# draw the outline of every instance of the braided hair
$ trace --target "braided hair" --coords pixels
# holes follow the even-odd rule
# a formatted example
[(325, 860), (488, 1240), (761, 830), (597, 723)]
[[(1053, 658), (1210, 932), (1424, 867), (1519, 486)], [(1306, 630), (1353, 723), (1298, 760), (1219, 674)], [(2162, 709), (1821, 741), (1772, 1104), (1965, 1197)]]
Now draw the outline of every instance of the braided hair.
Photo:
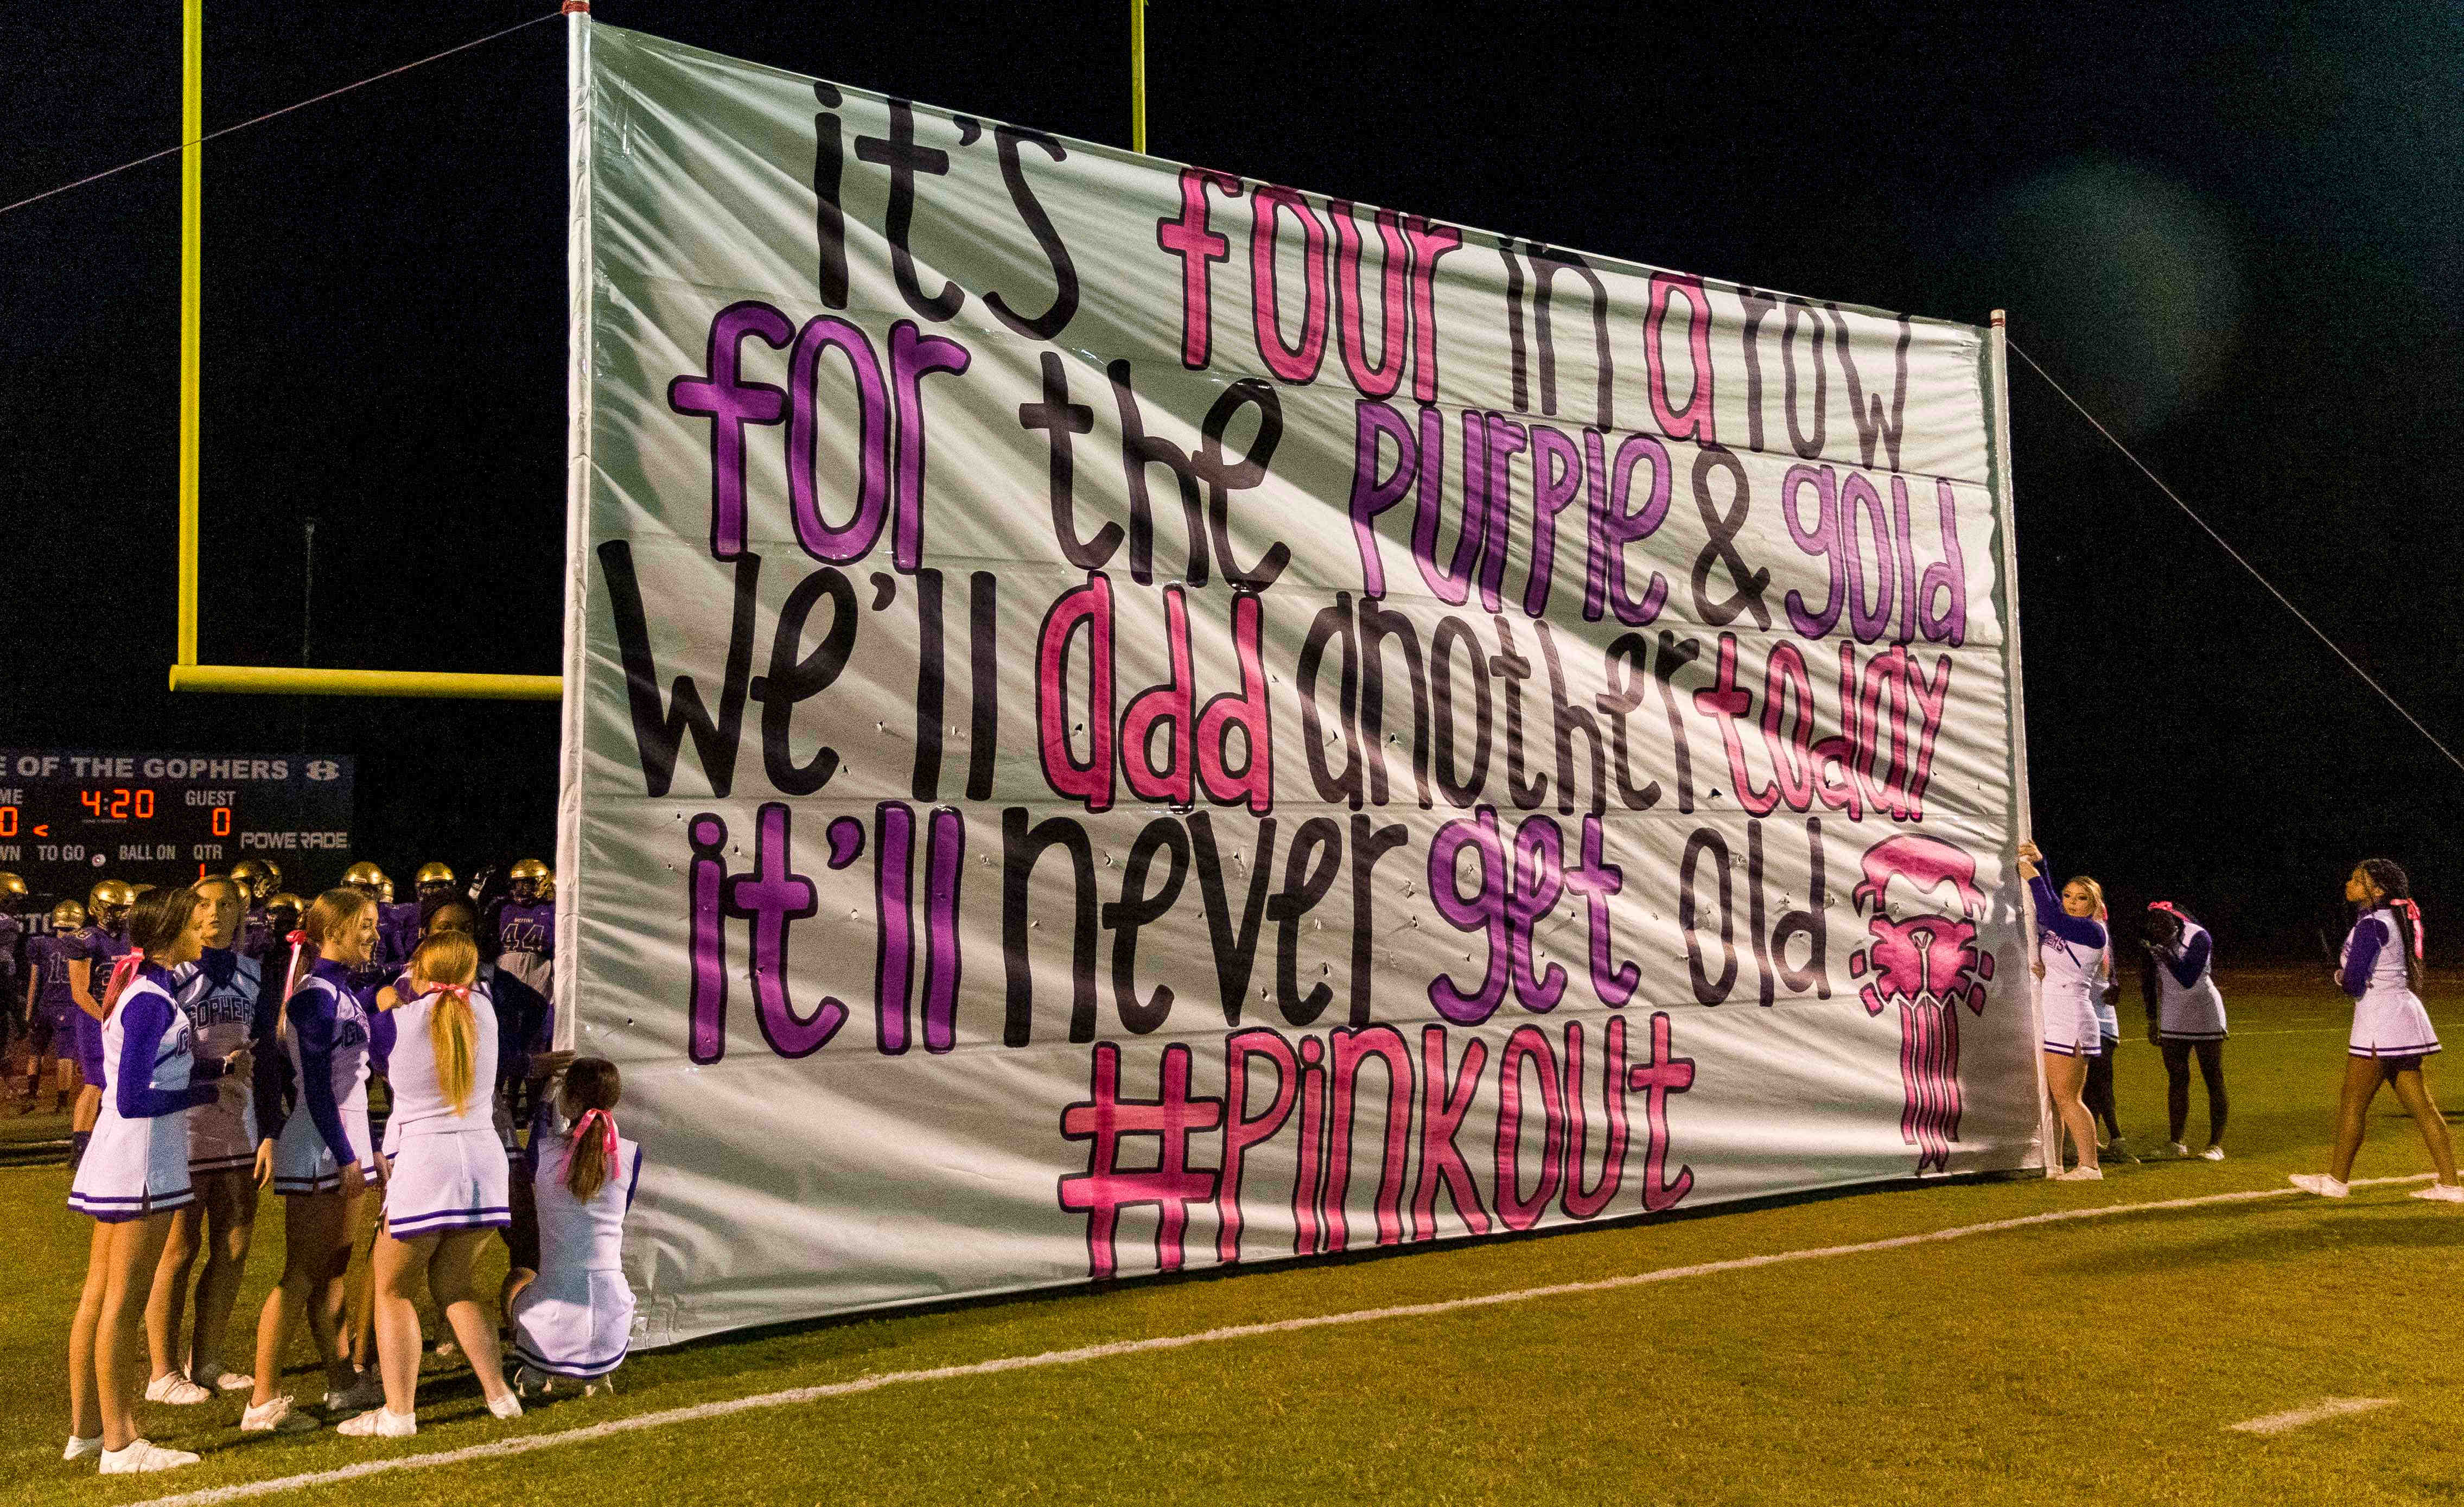
[(2407, 872), (2391, 859), (2374, 858), (2362, 861), (2358, 867), (2380, 891), (2396, 925), (2399, 949), (2407, 970), (2408, 987), (2417, 990), (2421, 985), (2420, 933)]

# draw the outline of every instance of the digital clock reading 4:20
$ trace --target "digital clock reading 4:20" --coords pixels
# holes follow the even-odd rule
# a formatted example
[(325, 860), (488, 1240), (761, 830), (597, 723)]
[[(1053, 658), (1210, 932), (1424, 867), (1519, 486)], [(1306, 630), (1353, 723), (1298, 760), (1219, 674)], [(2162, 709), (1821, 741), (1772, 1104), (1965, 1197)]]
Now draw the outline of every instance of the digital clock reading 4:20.
[(63, 898), (82, 899), (95, 881), (107, 877), (164, 885), (191, 882), (202, 874), (226, 872), (243, 857), (271, 858), (283, 868), (289, 888), (328, 883), (348, 861), (353, 812), (353, 764), (347, 756), (310, 754), (127, 753), (54, 749), (0, 749), (0, 868), (18, 873), (42, 905)]

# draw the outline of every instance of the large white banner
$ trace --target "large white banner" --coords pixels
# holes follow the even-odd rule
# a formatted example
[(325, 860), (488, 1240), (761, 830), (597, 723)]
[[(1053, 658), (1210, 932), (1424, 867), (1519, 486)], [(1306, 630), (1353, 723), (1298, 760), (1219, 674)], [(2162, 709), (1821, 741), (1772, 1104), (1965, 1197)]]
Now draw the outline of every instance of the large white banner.
[(622, 1064), (627, 1129), (649, 1148), (627, 1252), (648, 1343), (828, 1312), (1631, 1216), (1811, 1188), (2037, 1163), (2037, 1082), (2015, 877), (2014, 661), (1985, 332), (1665, 272), (1122, 151), (777, 72), (605, 26), (588, 28), (576, 158), (578, 431), (560, 983), (586, 1051)]

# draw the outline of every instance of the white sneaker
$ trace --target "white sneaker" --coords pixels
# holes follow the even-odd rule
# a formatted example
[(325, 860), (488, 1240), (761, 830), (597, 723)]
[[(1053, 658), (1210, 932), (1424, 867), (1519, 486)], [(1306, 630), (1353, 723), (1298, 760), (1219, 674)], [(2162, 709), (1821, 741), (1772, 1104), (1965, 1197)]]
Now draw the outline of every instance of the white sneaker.
[(520, 1400), (513, 1391), (509, 1390), (499, 1398), (489, 1403), (489, 1410), (498, 1420), (509, 1420), (522, 1416), (524, 1410)]
[(2188, 1159), (2192, 1155), (2185, 1143), (2178, 1141), (2169, 1142), (2168, 1150), (2175, 1159)]
[(2433, 1183), (2430, 1186), (2413, 1191), (2410, 1196), (2419, 1199), (2441, 1202), (2464, 1202), (2464, 1185)]
[(162, 1448), (141, 1438), (119, 1451), (104, 1450), (99, 1453), (99, 1474), (129, 1474), (165, 1471), (198, 1463), (200, 1456), (193, 1452)]
[(223, 1392), (253, 1390), (254, 1377), (222, 1370), (216, 1377), (212, 1385), (215, 1390)]
[(172, 1406), (192, 1406), (211, 1401), (214, 1393), (199, 1385), (178, 1371), (173, 1371), (152, 1378), (143, 1394), (146, 1401)]
[(260, 1406), (251, 1406), (245, 1409), (239, 1427), (242, 1431), (266, 1431), (283, 1433), (303, 1432), (322, 1428), (318, 1421), (296, 1408), (292, 1398), (286, 1394)]
[(2325, 1174), (2297, 1174), (2290, 1177), (2289, 1181), (2295, 1187), (2319, 1196), (2341, 1199), (2349, 1195), (2349, 1185)]
[(347, 1436), (395, 1438), (411, 1436), (417, 1432), (416, 1414), (396, 1414), (387, 1407), (380, 1407), (353, 1417), (337, 1426), (337, 1432)]
[(88, 1437), (71, 1434), (61, 1457), (62, 1461), (73, 1461), (98, 1455), (103, 1452), (103, 1437), (99, 1434)]
[(2081, 1166), (2052, 1175), (2051, 1180), (2069, 1182), (2102, 1181), (2103, 1175), (2100, 1167)]
[(2226, 1153), (2220, 1145), (2211, 1144), (2198, 1155), (2200, 1160), (2211, 1162), (2220, 1162), (2226, 1159)]
[(384, 1393), (381, 1379), (363, 1371), (349, 1388), (340, 1391), (328, 1389), (323, 1405), (327, 1411), (356, 1414), (384, 1405)]

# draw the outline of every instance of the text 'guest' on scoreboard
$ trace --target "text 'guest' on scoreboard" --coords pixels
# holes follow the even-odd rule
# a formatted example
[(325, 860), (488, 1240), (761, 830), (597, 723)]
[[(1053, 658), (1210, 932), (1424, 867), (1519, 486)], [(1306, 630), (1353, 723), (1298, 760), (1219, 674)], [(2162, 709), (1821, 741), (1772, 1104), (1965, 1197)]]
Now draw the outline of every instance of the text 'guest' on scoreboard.
[(18, 873), (38, 897), (79, 899), (103, 877), (164, 885), (191, 882), (205, 873), (224, 873), (243, 858), (271, 859), (283, 870), (287, 888), (331, 881), (347, 861), (354, 806), (352, 759), (341, 755), (192, 752), (176, 753), (0, 748), (0, 868)]

